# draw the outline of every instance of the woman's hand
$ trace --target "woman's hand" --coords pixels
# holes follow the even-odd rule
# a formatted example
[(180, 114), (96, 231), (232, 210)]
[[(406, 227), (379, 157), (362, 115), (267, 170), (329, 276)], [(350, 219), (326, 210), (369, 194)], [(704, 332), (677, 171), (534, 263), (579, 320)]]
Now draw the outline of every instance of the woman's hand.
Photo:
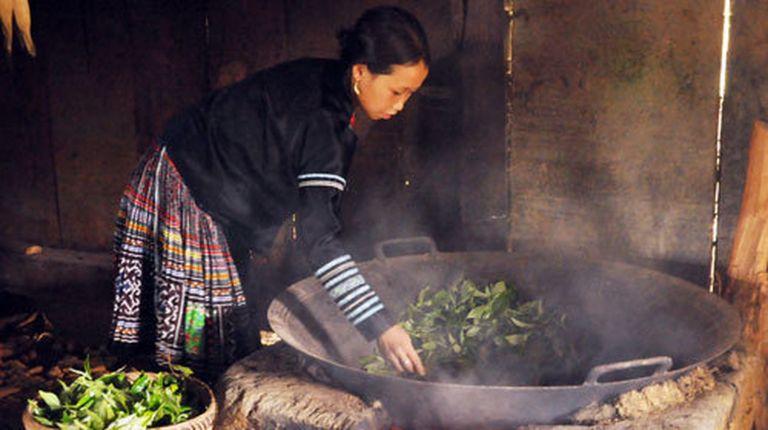
[(413, 373), (417, 373), (422, 376), (426, 376), (426, 371), (422, 363), (420, 358), (414, 349), (409, 334), (398, 324), (391, 327), (381, 334), (377, 341), (379, 350), (384, 357), (395, 367), (398, 372), (402, 372), (407, 371)]

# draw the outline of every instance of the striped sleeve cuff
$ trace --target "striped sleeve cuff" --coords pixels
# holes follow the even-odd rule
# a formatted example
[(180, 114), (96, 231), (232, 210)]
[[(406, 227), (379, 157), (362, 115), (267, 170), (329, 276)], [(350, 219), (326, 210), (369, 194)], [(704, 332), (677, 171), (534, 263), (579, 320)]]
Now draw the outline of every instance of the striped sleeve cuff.
[(342, 177), (338, 175), (325, 173), (309, 173), (300, 175), (297, 178), (299, 188), (308, 187), (329, 187), (337, 189), (343, 192), (346, 187), (346, 180)]
[(368, 284), (350, 255), (343, 255), (332, 260), (318, 269), (315, 274), (325, 289), (345, 316), (369, 341), (377, 338), (386, 329), (393, 325), (392, 319), (377, 294)]

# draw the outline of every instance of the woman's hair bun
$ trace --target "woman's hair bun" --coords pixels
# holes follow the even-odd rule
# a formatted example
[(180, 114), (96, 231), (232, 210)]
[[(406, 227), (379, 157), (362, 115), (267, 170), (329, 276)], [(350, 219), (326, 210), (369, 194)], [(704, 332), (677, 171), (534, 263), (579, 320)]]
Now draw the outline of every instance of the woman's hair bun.
[(391, 6), (383, 6), (366, 10), (351, 28), (338, 31), (337, 38), (340, 48), (340, 59), (349, 64), (365, 64), (375, 73), (389, 73), (392, 65), (399, 64), (411, 64), (422, 60), (429, 66), (430, 58), (429, 48), (426, 34), (418, 20), (411, 14), (402, 8)]

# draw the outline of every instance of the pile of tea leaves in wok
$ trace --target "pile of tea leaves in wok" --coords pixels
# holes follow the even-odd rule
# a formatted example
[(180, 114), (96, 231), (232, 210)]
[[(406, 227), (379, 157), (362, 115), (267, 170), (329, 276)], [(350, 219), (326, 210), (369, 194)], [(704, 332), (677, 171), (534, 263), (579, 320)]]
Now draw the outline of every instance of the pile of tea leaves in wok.
[[(525, 300), (512, 284), (502, 281), (480, 285), (466, 279), (449, 289), (434, 291), (428, 287), (420, 292), (415, 302), (411, 303), (400, 318), (400, 323), (410, 335), (414, 345), (428, 371), (427, 379), (433, 381), (493, 385), (539, 385), (564, 374), (568, 374), (575, 365), (575, 348), (565, 335), (566, 315), (546, 308), (542, 300)], [(394, 376), (395, 372), (380, 354), (375, 352), (360, 359), (363, 369), (370, 373)], [(407, 377), (418, 377), (408, 373)]]

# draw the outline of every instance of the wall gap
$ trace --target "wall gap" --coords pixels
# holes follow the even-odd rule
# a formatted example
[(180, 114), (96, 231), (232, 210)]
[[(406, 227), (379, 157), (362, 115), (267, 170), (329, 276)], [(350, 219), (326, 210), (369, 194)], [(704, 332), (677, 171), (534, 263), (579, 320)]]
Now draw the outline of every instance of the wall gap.
[[(728, 66), (727, 68), (730, 37), (731, 19), (732, 14), (731, 5), (731, 0), (724, 0), (723, 17), (723, 31), (721, 53), (718, 98), (718, 121), (717, 126), (714, 186), (713, 211), (711, 238), (711, 247), (709, 281), (709, 293), (715, 293), (716, 267), (717, 262), (719, 211), (721, 191), (721, 164), (722, 144), (723, 110), (726, 89)], [(722, 291), (717, 291), (718, 295)], [(718, 286), (722, 289), (721, 285)]]

